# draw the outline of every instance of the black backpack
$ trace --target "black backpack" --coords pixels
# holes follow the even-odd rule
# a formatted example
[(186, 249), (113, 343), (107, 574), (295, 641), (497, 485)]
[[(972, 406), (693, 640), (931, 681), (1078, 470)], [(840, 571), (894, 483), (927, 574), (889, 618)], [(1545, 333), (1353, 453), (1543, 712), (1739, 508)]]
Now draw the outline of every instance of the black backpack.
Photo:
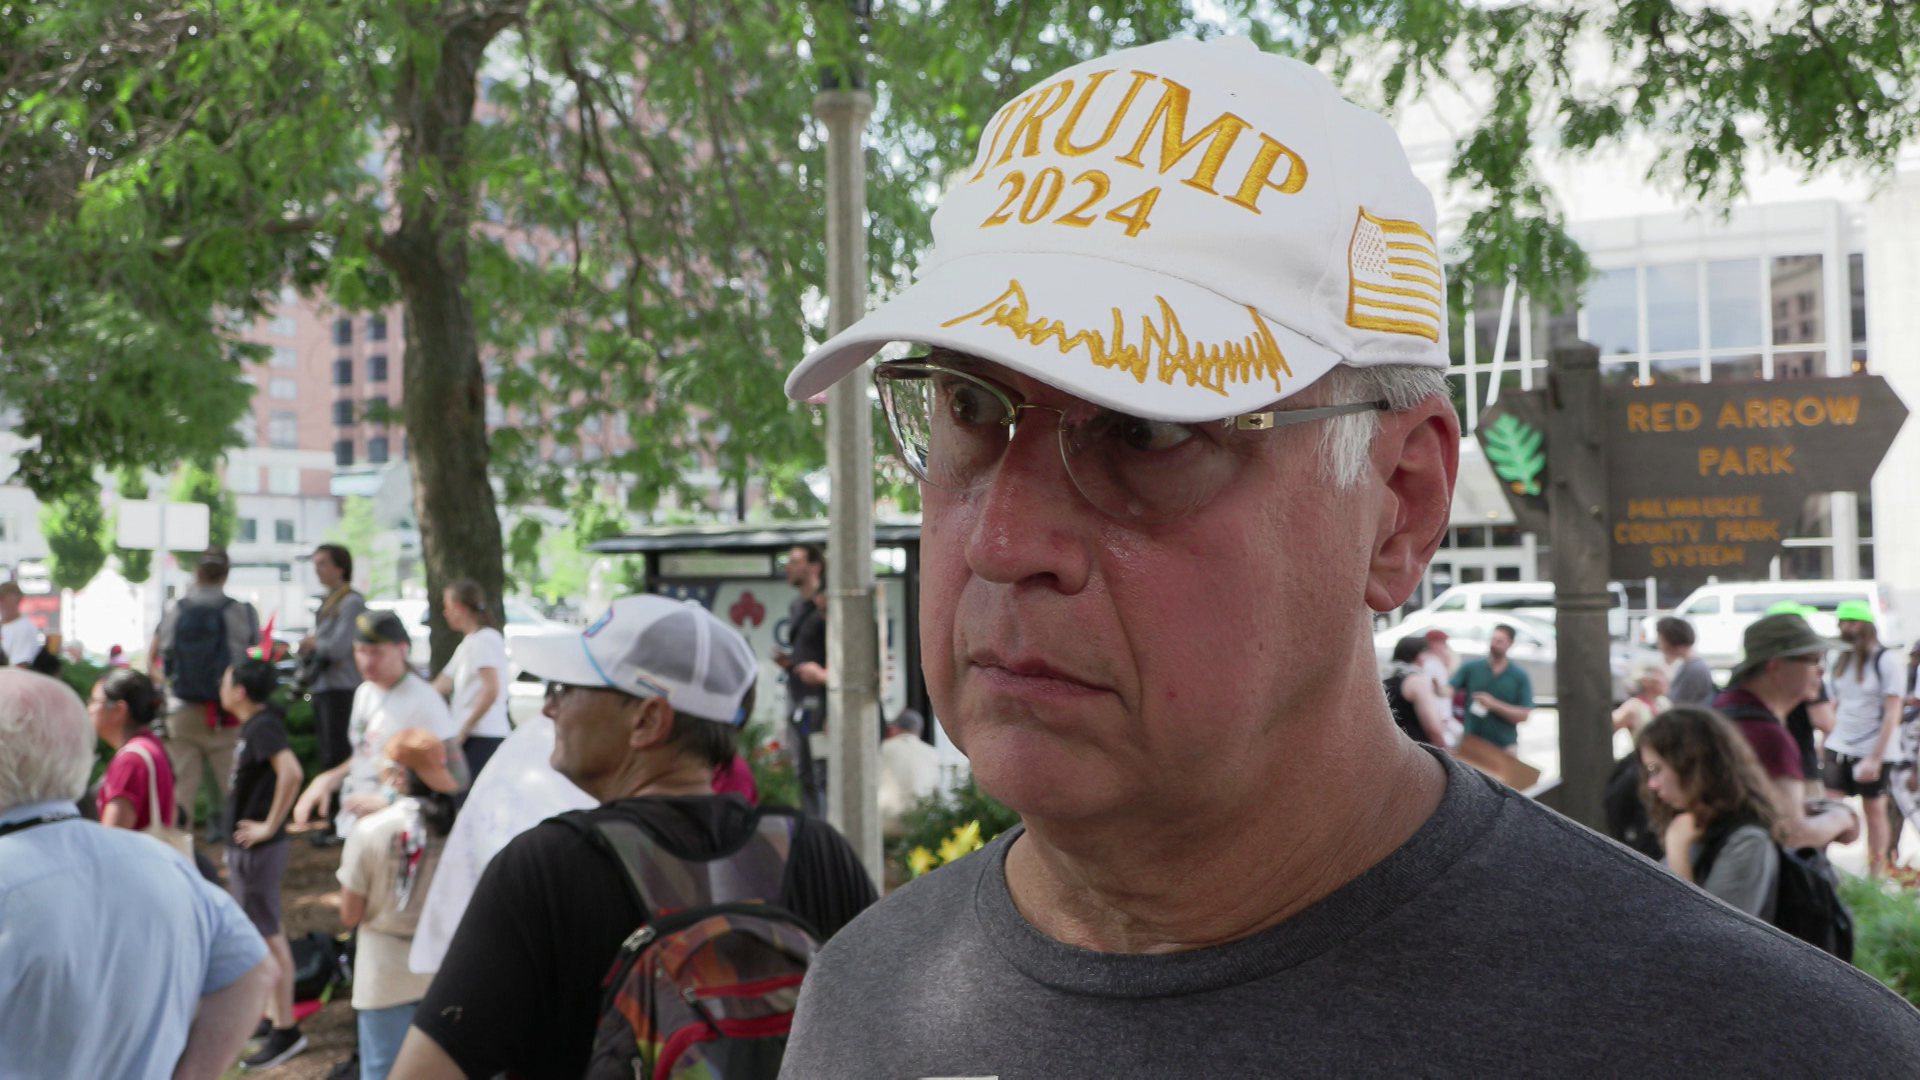
[(166, 673), (173, 695), (188, 702), (218, 702), (222, 675), (231, 663), (224, 612), (235, 601), (227, 597), (220, 605), (181, 604), (171, 647), (166, 654)]
[(1608, 835), (1615, 840), (1656, 861), (1663, 859), (1664, 853), (1661, 837), (1653, 829), (1640, 795), (1643, 773), (1638, 753), (1629, 753), (1616, 762), (1603, 793), (1603, 807)]
[[(1854, 928), (1851, 914), (1839, 895), (1837, 874), (1822, 852), (1816, 848), (1788, 849), (1774, 842), (1780, 859), (1772, 925), (1851, 964), (1854, 946)], [(1728, 836), (1741, 823), (1725, 821), (1710, 825), (1694, 868), (1696, 881), (1704, 881)]]
[(774, 1080), (780, 1071), (801, 983), (819, 948), (819, 936), (803, 919), (777, 905), (797, 822), (791, 815), (760, 814), (752, 834), (734, 851), (708, 861), (685, 861), (668, 852), (645, 827), (617, 811), (579, 811), (553, 818), (581, 832), (618, 865), (647, 921), (626, 940), (603, 984), (603, 1008), (585, 1078), (589, 1080)]

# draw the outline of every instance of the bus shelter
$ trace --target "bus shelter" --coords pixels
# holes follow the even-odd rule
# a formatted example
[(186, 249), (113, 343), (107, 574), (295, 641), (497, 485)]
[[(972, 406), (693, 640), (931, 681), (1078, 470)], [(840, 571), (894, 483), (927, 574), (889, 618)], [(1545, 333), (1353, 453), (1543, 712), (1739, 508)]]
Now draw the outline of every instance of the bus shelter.
[[(826, 545), (828, 526), (824, 519), (786, 522), (656, 526), (590, 543), (589, 550), (603, 555), (644, 558), (644, 591), (698, 602), (746, 636), (760, 664), (760, 679), (753, 719), (774, 724), (785, 721), (785, 672), (774, 661), (775, 650), (791, 650), (789, 609), (799, 594), (785, 579), (780, 560), (795, 544)], [(912, 707), (928, 719), (925, 737), (933, 742), (935, 727), (921, 668), (918, 633), (919, 524), (915, 522), (877, 523), (874, 541), (877, 635), (880, 646), (880, 710), (889, 719)]]

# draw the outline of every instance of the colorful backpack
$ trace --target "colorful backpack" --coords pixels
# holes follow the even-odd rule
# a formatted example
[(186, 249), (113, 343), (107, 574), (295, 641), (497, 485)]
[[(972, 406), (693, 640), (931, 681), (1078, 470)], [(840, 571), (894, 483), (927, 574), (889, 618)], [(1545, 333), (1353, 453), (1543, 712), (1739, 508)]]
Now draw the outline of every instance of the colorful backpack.
[(562, 816), (615, 858), (648, 920), (625, 940), (603, 984), (605, 997), (585, 1080), (775, 1080), (781, 1065), (802, 980), (820, 946), (817, 933), (799, 917), (777, 906), (792, 844), (795, 819), (783, 814), (762, 814), (750, 839), (736, 852), (707, 862), (686, 861), (666, 852), (646, 829), (630, 819), (586, 811)]

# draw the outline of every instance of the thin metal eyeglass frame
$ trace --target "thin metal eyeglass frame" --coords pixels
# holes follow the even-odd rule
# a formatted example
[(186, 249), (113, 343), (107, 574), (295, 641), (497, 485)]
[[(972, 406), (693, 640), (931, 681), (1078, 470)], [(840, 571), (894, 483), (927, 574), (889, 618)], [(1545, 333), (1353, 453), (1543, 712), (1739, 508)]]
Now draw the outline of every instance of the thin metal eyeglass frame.
[[(1074, 472), (1067, 442), (1066, 410), (1016, 400), (1013, 392), (978, 374), (942, 363), (911, 359), (881, 363), (873, 370), (898, 459), (919, 480), (950, 491), (914, 466), (902, 436), (889, 383), (930, 377), (938, 372), (955, 376), (985, 389), (1003, 402), (1008, 416), (998, 424), (1017, 430), (1021, 410), (1051, 411), (1059, 415), (1056, 430), (1063, 468), (1084, 497), (1093, 502)], [(1215, 422), (1231, 426), (1235, 430), (1269, 430), (1343, 415), (1391, 410), (1391, 403), (1383, 399), (1293, 410), (1270, 410), (1229, 416), (1216, 421), (1187, 422), (1189, 427)], [(1131, 415), (1108, 409), (1118, 415)]]

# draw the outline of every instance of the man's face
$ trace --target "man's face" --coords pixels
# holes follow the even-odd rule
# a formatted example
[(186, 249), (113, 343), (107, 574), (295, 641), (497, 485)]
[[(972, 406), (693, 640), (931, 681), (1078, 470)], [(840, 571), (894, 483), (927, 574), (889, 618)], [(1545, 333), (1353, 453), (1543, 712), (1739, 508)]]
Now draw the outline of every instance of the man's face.
[(342, 583), (344, 576), (329, 554), (323, 550), (316, 550), (311, 557), (311, 562), (318, 579), (324, 587), (333, 588)]
[(1769, 661), (1768, 667), (1785, 696), (1789, 696), (1796, 704), (1817, 700), (1821, 691), (1821, 679), (1824, 673), (1824, 657), (1817, 653), (1803, 656), (1778, 658)]
[(786, 581), (796, 588), (801, 588), (810, 581), (812, 569), (809, 552), (803, 547), (796, 546), (789, 550), (785, 563), (784, 570)]
[(1513, 636), (1504, 629), (1496, 629), (1491, 634), (1489, 640), (1489, 655), (1494, 659), (1504, 659), (1508, 653), (1513, 643)]
[(9, 622), (19, 617), (22, 600), (21, 596), (12, 593), (0, 594), (0, 622)]
[(366, 643), (355, 643), (353, 648), (356, 664), (364, 678), (382, 687), (389, 688), (401, 681), (407, 670), (407, 646), (397, 643), (370, 644)]
[(617, 774), (629, 757), (633, 724), (632, 710), (639, 706), (639, 699), (612, 689), (550, 684), (543, 711), (555, 724), (555, 742), (550, 761), (554, 769), (587, 792), (594, 793), (597, 779)]
[[(1063, 467), (1054, 423), (1034, 418), (1020, 426), (987, 483), (965, 495), (923, 484), (922, 659), (934, 708), (988, 791), (1024, 814), (1063, 818), (1178, 812), (1243, 804), (1272, 782), (1263, 768), (1294, 729), (1330, 718), (1298, 715), (1288, 705), (1328, 689), (1357, 655), (1372, 669), (1366, 590), (1381, 501), (1333, 491), (1320, 477), (1317, 424), (1258, 433), (1237, 480), (1185, 519), (1149, 527), (1124, 525), (1089, 506)], [(1074, 404), (1067, 394), (994, 365), (980, 372), (1039, 406)]]

